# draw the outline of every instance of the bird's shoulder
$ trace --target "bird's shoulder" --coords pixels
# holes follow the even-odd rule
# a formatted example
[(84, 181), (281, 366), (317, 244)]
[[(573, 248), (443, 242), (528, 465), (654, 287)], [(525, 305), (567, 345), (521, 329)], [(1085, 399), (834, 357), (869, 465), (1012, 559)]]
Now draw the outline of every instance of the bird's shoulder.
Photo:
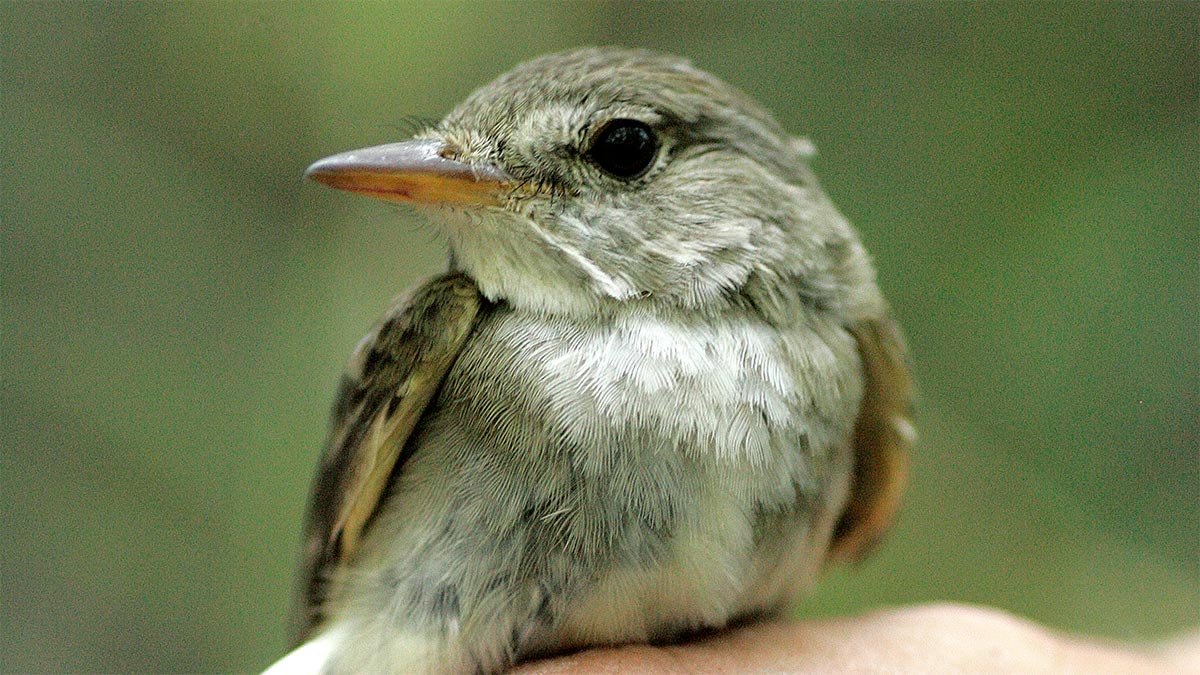
[(356, 347), (343, 373), (333, 409), (330, 429), (310, 500), (303, 561), (299, 619), (301, 638), (320, 620), (327, 582), (341, 564), (353, 557), (365, 529), (377, 511), (393, 470), (405, 461), (405, 444), (472, 331), (486, 303), (473, 282), (463, 274), (451, 273), (435, 276), (395, 303)]

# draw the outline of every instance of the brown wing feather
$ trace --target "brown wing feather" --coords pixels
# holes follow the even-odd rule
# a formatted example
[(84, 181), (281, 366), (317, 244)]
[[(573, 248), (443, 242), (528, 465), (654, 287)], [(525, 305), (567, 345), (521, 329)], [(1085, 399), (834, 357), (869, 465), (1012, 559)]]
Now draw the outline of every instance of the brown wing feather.
[(333, 412), (331, 429), (312, 490), (301, 572), (297, 640), (301, 643), (321, 620), (327, 583), (334, 572), (353, 556), (394, 471), (407, 457), (406, 442), (471, 332), (483, 302), (473, 281), (461, 274), (447, 274), (432, 279), (393, 306), (375, 328), (358, 344), (343, 375)]
[(855, 429), (853, 444), (855, 463), (850, 500), (836, 528), (829, 558), (840, 561), (856, 561), (868, 554), (894, 520), (908, 473), (909, 450), (915, 439), (912, 415), (913, 384), (909, 372), (906, 349), (897, 326), (887, 317), (880, 320), (861, 322), (850, 328), (857, 341), (865, 376), (865, 391)]

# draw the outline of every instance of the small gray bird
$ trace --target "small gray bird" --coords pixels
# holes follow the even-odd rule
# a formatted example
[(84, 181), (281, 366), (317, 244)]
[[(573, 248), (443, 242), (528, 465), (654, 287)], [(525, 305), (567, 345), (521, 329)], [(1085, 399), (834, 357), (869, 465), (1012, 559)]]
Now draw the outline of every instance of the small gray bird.
[(590, 48), (535, 58), (478, 90), (440, 123), (408, 141), (335, 155), (310, 166), (307, 176), (338, 189), (418, 205), (446, 226), (451, 248), (450, 268), (397, 303), (355, 350), (339, 389), (330, 434), (313, 491), (304, 558), (300, 647), (271, 668), (271, 673), (492, 673), (532, 657), (596, 645), (668, 641), (785, 609), (831, 559), (856, 559), (889, 527), (904, 479), (912, 433), (906, 355), (863, 246), (806, 167), (810, 144), (787, 135), (763, 107), (680, 58), (614, 48)]

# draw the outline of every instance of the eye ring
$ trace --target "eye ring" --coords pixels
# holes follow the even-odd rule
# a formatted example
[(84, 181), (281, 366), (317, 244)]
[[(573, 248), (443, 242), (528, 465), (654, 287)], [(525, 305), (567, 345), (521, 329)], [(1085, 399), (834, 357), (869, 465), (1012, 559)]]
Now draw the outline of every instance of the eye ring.
[(632, 180), (644, 174), (654, 162), (660, 145), (658, 137), (648, 125), (641, 121), (630, 119), (615, 119), (604, 125), (597, 134), (586, 154), (589, 159), (607, 173), (622, 180)]

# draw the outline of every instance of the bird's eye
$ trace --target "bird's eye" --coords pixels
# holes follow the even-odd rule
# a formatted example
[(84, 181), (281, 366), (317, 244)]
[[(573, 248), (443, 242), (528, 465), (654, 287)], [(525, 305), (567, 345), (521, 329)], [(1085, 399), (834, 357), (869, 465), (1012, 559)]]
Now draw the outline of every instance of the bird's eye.
[(653, 162), (658, 148), (658, 142), (654, 133), (646, 124), (636, 120), (618, 119), (609, 123), (600, 131), (586, 155), (605, 171), (614, 176), (623, 179), (631, 179), (639, 176), (646, 171)]

